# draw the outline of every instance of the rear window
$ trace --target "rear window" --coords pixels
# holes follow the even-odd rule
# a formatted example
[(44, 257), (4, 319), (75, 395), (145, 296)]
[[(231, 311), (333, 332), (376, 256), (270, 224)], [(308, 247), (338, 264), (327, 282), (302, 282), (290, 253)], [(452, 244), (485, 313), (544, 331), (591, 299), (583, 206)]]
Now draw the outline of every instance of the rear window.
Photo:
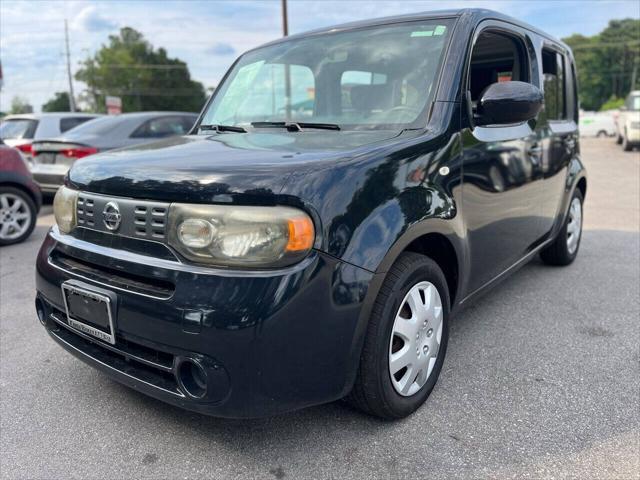
[(63, 133), (84, 123), (95, 118), (96, 117), (66, 117), (60, 119), (60, 132)]
[(122, 121), (118, 116), (108, 116), (106, 117), (99, 117), (83, 123), (73, 129), (73, 134), (103, 134), (107, 133), (112, 129), (119, 125)]
[(0, 139), (32, 139), (38, 124), (38, 121), (34, 119), (11, 119), (0, 123)]
[(179, 116), (168, 116), (149, 120), (136, 129), (131, 136), (133, 138), (162, 138), (166, 137), (186, 134), (191, 128), (194, 122), (194, 118)]

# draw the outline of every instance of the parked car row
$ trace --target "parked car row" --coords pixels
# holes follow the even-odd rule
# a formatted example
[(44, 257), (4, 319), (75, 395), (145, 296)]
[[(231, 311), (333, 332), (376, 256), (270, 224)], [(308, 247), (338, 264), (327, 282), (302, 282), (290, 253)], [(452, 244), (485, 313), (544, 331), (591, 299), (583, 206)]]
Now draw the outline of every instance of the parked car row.
[(15, 115), (10, 115), (4, 118), (0, 124), (0, 137), (6, 145), (18, 148), (25, 156), (29, 161), (32, 153), (32, 143), (37, 140), (56, 137), (86, 122), (94, 119), (100, 116), (99, 114), (94, 114), (63, 112), (58, 113), (25, 114)]
[(196, 114), (177, 112), (139, 112), (98, 118), (77, 127), (57, 137), (37, 140), (32, 143), (32, 171), (35, 179), (45, 193), (54, 193), (62, 183), (64, 177), (71, 165), (77, 160), (96, 153), (144, 143), (159, 139), (188, 133), (197, 118)]
[(47, 194), (54, 193), (63, 183), (64, 177), (73, 163), (81, 159), (97, 153), (188, 133), (197, 119), (197, 114), (182, 112), (143, 112), (109, 116), (94, 114), (63, 112), (6, 116), (0, 124), (0, 246), (16, 243), (26, 239), (34, 228), (43, 193)]

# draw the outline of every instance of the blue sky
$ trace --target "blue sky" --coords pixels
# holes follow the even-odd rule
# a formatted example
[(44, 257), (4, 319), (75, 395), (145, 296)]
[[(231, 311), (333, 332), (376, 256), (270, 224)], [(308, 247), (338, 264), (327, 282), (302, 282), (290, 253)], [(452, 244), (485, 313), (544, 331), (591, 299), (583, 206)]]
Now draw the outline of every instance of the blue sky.
[[(4, 86), (0, 94), (0, 110), (9, 110), (12, 96), (19, 95), (27, 98), (36, 110), (56, 92), (67, 89), (64, 62), (64, 18), (68, 19), (70, 28), (72, 68), (76, 70), (77, 62), (91, 54), (122, 26), (130, 26), (142, 32), (154, 46), (166, 48), (170, 56), (177, 57), (187, 62), (193, 77), (208, 87), (214, 86), (237, 56), (248, 49), (279, 37), (281, 33), (280, 0), (234, 1), (199, 0), (171, 1), (80, 0), (32, 1), (0, 0), (0, 56), (4, 77)], [(486, 0), (426, 1), (420, 0), (386, 1), (358, 0), (326, 1), (289, 0), (289, 27), (291, 33), (361, 19), (447, 8), (474, 7), (490, 8), (524, 20), (558, 37), (579, 33), (590, 35), (601, 31), (611, 19), (640, 16), (640, 3), (636, 0)], [(75, 82), (76, 93), (85, 87)]]

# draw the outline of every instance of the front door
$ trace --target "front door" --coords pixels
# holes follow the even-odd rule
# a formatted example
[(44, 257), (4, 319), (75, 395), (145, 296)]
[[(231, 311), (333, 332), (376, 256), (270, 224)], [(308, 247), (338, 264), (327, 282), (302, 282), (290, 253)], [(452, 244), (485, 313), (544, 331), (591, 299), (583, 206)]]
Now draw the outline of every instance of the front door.
[[(462, 211), (466, 224), (466, 232), (469, 246), (470, 274), (467, 287), (470, 294), (474, 292), (516, 263), (536, 246), (543, 233), (541, 219), (544, 197), (542, 189), (542, 169), (543, 148), (538, 136), (528, 122), (519, 125), (466, 128), (462, 131), (463, 153)], [(473, 106), (478, 101), (485, 88), (495, 82), (515, 80), (528, 81), (533, 78), (523, 32), (512, 31), (510, 27), (493, 22), (479, 32), (474, 44), (469, 70), (468, 92)]]

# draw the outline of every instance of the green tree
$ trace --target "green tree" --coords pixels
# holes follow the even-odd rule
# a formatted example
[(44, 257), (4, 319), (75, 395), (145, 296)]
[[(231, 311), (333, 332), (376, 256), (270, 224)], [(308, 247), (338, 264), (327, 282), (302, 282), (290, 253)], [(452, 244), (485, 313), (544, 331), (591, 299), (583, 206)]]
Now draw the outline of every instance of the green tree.
[(577, 67), (580, 99), (582, 108), (589, 110), (599, 110), (611, 97), (624, 98), (631, 90), (636, 89), (640, 86), (640, 20), (633, 19), (611, 20), (608, 26), (599, 34), (589, 37), (577, 33), (563, 40), (573, 49)]
[(603, 104), (600, 109), (601, 111), (605, 111), (614, 109), (618, 109), (624, 105), (625, 100), (626, 99), (613, 96)]
[(131, 28), (127, 27), (121, 29), (119, 35), (110, 35), (108, 45), (103, 45), (93, 58), (87, 59), (80, 70), (76, 73), (76, 79), (85, 82), (88, 88), (85, 95), (95, 111), (105, 111), (105, 96), (109, 95), (122, 97), (123, 112), (132, 111), (166, 110), (179, 111), (199, 111), (205, 102), (205, 91), (202, 84), (192, 80), (186, 63), (176, 58), (169, 58), (165, 49), (161, 48), (155, 49), (145, 40), (142, 34)]
[(15, 114), (33, 113), (33, 107), (29, 104), (27, 99), (17, 96), (13, 96), (11, 103), (11, 109), (10, 113)]
[(42, 112), (66, 112), (70, 111), (69, 93), (65, 92), (55, 92), (54, 97), (42, 105)]

